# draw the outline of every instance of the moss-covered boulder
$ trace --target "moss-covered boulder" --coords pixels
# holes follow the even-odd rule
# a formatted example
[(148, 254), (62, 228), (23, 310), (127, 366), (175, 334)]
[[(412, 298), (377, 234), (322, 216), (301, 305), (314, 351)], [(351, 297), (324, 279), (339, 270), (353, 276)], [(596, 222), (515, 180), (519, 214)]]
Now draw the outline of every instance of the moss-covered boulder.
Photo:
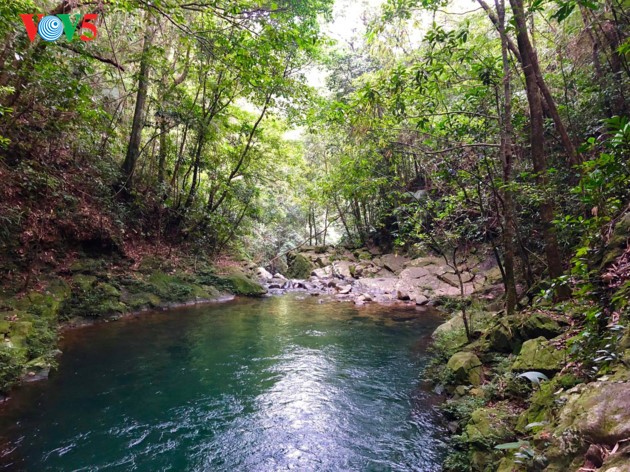
[(546, 338), (541, 336), (535, 339), (529, 340), (523, 343), (519, 354), (511, 368), (516, 371), (537, 371), (545, 373), (553, 373), (562, 369), (566, 363), (566, 350), (559, 350), (548, 342)]
[(489, 348), (493, 351), (504, 353), (508, 353), (512, 352), (517, 344), (520, 344), (520, 340), (514, 330), (506, 320), (502, 320), (494, 326), (490, 328), (486, 336), (489, 344)]
[(543, 337), (549, 339), (553, 338), (559, 335), (562, 331), (560, 324), (552, 318), (540, 313), (536, 313), (526, 317), (522, 322), (520, 326), (520, 336), (525, 340), (537, 338), (542, 336)]
[(257, 297), (262, 296), (266, 293), (266, 289), (259, 284), (248, 277), (243, 272), (234, 270), (229, 274), (224, 277), (224, 278), (231, 292), (238, 295)]
[(613, 446), (619, 441), (630, 438), (630, 382), (594, 382), (577, 389), (567, 396), (565, 405), (560, 412), (558, 425), (555, 435), (557, 436), (568, 430), (575, 432), (590, 443), (605, 444)]
[(100, 273), (104, 271), (106, 265), (104, 259), (96, 259), (87, 258), (83, 259), (78, 259), (71, 264), (69, 268), (70, 272), (74, 274), (80, 273), (83, 274), (96, 274)]
[(485, 407), (477, 409), (473, 412), (465, 430), (468, 442), (477, 444), (482, 447), (492, 447), (500, 443), (506, 442), (514, 437), (513, 421), (514, 419), (510, 412), (509, 406), (500, 403), (493, 407)]
[(477, 386), (481, 384), (483, 375), (482, 364), (478, 357), (473, 352), (458, 352), (450, 358), (447, 364), (447, 368), (454, 378), (455, 382), (462, 384), (467, 384)]
[(81, 290), (85, 292), (90, 291), (96, 283), (97, 279), (94, 275), (77, 274), (72, 277), (72, 285)]
[(132, 311), (136, 311), (149, 308), (156, 308), (161, 305), (161, 301), (160, 297), (151, 292), (131, 293), (126, 292), (122, 295), (121, 299)]
[(286, 274), (288, 278), (297, 279), (305, 279), (309, 278), (312, 271), (316, 268), (314, 264), (305, 256), (301, 254), (297, 253), (298, 254), (290, 254), (287, 256), (288, 264), (288, 269)]

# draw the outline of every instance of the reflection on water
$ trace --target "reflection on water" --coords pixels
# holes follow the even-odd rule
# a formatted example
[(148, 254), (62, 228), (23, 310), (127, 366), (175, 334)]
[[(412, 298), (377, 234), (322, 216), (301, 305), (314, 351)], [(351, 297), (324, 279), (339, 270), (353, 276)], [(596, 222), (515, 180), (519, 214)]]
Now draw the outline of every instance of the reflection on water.
[(298, 300), (289, 296), (156, 314), (67, 333), (59, 370), (46, 382), (24, 386), (0, 415), (0, 432), (5, 448), (0, 470), (65, 471), (135, 470), (140, 471), (431, 471), (438, 470), (443, 450), (441, 427), (430, 405), (431, 398), (418, 388), (418, 375), (426, 360), (425, 343), (421, 342), (440, 322), (429, 314), (403, 324), (387, 318), (393, 309), (373, 307), (358, 310), (348, 304), (318, 304), (315, 299)]

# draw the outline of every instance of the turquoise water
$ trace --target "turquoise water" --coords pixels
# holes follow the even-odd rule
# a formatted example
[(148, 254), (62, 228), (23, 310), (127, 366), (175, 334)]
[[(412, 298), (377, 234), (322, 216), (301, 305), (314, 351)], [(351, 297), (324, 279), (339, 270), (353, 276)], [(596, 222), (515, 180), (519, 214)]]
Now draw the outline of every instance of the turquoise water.
[(414, 313), (379, 307), (360, 308), (340, 303), (319, 304), (315, 297), (284, 296), (258, 300), (248, 300), (147, 315), (65, 333), (59, 368), (48, 381), (25, 385), (0, 412), (0, 470), (55, 471), (384, 471), (437, 471), (444, 450), (442, 429), (432, 404), (433, 398), (419, 387), (419, 374), (427, 361), (426, 348), (428, 336), (440, 321), (429, 313), (411, 321), (397, 321)]

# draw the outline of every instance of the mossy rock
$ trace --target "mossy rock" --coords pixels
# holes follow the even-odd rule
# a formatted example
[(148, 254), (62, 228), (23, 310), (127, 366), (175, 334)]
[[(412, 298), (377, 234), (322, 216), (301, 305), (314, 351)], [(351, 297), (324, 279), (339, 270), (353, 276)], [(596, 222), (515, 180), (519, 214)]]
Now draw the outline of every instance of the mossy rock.
[(108, 297), (113, 298), (119, 298), (121, 294), (120, 290), (114, 286), (110, 284), (106, 283), (99, 283), (95, 289), (99, 290)]
[(0, 341), (3, 336), (9, 334), (10, 330), (11, 322), (4, 320), (0, 320)]
[(223, 277), (229, 287), (230, 291), (235, 295), (239, 295), (257, 297), (263, 296), (267, 293), (266, 289), (259, 284), (248, 277), (240, 271), (234, 271), (231, 273)]
[(71, 273), (75, 274), (79, 273), (86, 274), (96, 274), (100, 273), (104, 271), (106, 267), (105, 261), (101, 259), (92, 259), (86, 258), (84, 259), (78, 259), (72, 263), (69, 269)]
[(487, 332), (486, 337), (488, 339), (489, 347), (492, 351), (503, 353), (511, 353), (521, 342), (515, 331), (507, 320), (501, 320), (498, 324), (493, 327)]
[(288, 254), (288, 264), (287, 277), (293, 279), (305, 279), (309, 278), (311, 273), (316, 267), (308, 258), (301, 254)]
[(85, 292), (89, 291), (96, 284), (97, 278), (92, 275), (77, 274), (72, 277), (72, 284), (76, 287)]
[(559, 371), (566, 365), (566, 350), (557, 350), (554, 346), (550, 345), (546, 338), (542, 337), (529, 340), (523, 343), (519, 354), (511, 368), (516, 371), (537, 371), (549, 374)]
[(497, 467), (496, 472), (524, 472), (528, 470), (524, 465), (515, 463), (513, 457), (504, 457), (499, 463)]
[(447, 368), (452, 374), (455, 381), (462, 384), (477, 386), (481, 385), (483, 372), (482, 368), (482, 364), (478, 357), (473, 352), (459, 352), (452, 355), (447, 364)]
[(590, 443), (603, 444), (613, 446), (619, 441), (630, 438), (630, 382), (594, 382), (587, 385), (575, 387), (574, 392), (568, 395), (566, 404), (560, 412), (558, 426), (555, 435), (557, 436), (568, 430), (574, 431)]
[(516, 424), (516, 430), (524, 434), (531, 434), (532, 430), (527, 426), (537, 423), (552, 423), (557, 405), (556, 401), (557, 397), (553, 394), (558, 390), (559, 386), (557, 379), (553, 379), (552, 381), (544, 382), (543, 381), (531, 397), (528, 409), (521, 413)]
[(473, 412), (465, 430), (468, 443), (474, 443), (480, 447), (491, 448), (498, 444), (507, 442), (515, 436), (513, 424), (515, 419), (510, 413), (510, 406), (500, 403), (493, 407), (485, 407), (477, 409)]
[(541, 336), (547, 339), (553, 338), (559, 335), (562, 331), (562, 329), (558, 322), (551, 318), (540, 313), (535, 313), (535, 314), (527, 316), (520, 325), (520, 332), (522, 339), (526, 340), (541, 337)]
[(162, 272), (155, 272), (148, 278), (148, 282), (152, 287), (152, 291), (165, 301), (178, 302), (182, 302), (189, 301), (193, 296), (193, 291), (192, 284), (185, 281), (180, 276), (166, 274)]
[(16, 321), (11, 323), (10, 330), (10, 337), (27, 337), (32, 331), (33, 327), (33, 323), (28, 321)]
[(156, 308), (161, 305), (161, 301), (160, 297), (152, 293), (148, 292), (142, 293), (133, 293), (135, 294), (128, 293), (122, 296), (122, 301), (133, 311), (135, 311), (147, 308)]

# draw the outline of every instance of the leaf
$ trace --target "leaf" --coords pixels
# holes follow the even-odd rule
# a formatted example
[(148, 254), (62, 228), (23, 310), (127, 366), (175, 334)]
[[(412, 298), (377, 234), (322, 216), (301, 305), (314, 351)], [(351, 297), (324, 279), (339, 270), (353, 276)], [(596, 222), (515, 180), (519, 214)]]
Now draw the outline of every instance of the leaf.
[(548, 422), (546, 421), (542, 421), (540, 422), (536, 422), (528, 424), (525, 427), (526, 430), (528, 430), (548, 424)]
[(526, 378), (531, 382), (534, 384), (540, 384), (541, 381), (548, 381), (549, 379), (546, 375), (540, 372), (531, 371), (520, 374), (516, 377), (521, 378)]
[(516, 441), (518, 442), (505, 443), (495, 446), (495, 449), (500, 450), (508, 450), (519, 449), (525, 446), (529, 446), (529, 441)]

